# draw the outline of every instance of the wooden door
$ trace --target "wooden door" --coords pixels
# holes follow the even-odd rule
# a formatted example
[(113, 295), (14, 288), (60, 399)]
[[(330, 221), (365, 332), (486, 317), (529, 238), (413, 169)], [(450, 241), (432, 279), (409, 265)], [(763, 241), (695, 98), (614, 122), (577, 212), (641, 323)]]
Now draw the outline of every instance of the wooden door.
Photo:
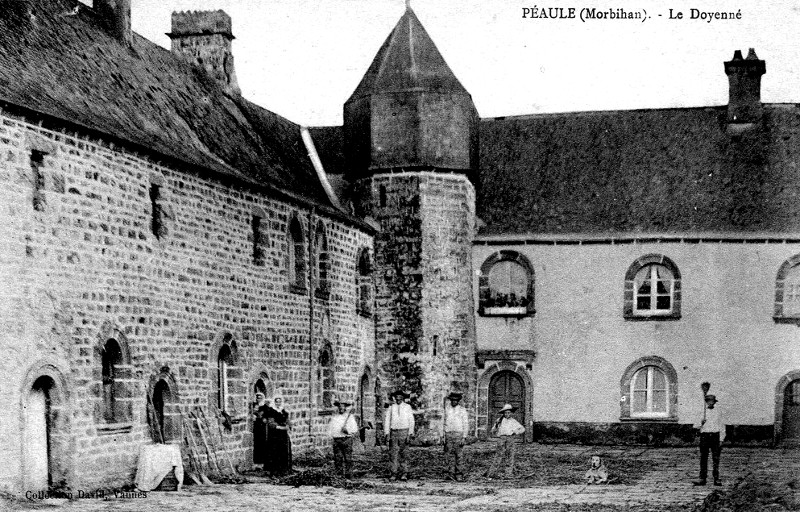
[(490, 381), (489, 390), (489, 431), (499, 417), (499, 410), (506, 404), (510, 404), (518, 409), (511, 416), (524, 426), (525, 424), (525, 388), (522, 380), (514, 371), (501, 371), (494, 375)]
[(790, 382), (785, 389), (784, 394), (782, 434), (782, 440), (787, 443), (794, 444), (800, 444), (800, 378)]

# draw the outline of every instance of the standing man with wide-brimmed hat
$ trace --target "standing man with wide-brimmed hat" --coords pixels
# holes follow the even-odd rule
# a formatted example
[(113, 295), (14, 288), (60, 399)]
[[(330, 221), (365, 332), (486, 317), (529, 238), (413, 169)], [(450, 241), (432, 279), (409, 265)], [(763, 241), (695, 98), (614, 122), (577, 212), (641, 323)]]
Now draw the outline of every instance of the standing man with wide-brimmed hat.
[(462, 393), (452, 392), (446, 397), (451, 403), (445, 407), (444, 420), (444, 451), (450, 477), (458, 481), (464, 481), (461, 462), (462, 451), (464, 446), (468, 430), (468, 414), (466, 410), (460, 403), (462, 397)]
[(403, 481), (407, 480), (408, 467), (405, 452), (409, 438), (414, 435), (415, 425), (413, 411), (410, 405), (404, 402), (408, 395), (401, 390), (396, 390), (390, 396), (394, 402), (387, 409), (384, 420), (384, 434), (389, 438), (390, 468), (390, 475), (389, 480), (393, 481), (399, 477)]
[(501, 464), (505, 464), (505, 476), (508, 478), (513, 477), (515, 461), (515, 452), (517, 441), (517, 436), (524, 433), (525, 429), (517, 420), (512, 417), (512, 413), (517, 409), (510, 404), (505, 404), (499, 412), (500, 416), (492, 428), (492, 433), (500, 438), (494, 461), (490, 469), (487, 473), (487, 476), (492, 476)]
[(708, 464), (708, 456), (710, 451), (712, 455), (713, 466), (712, 471), (715, 486), (722, 486), (719, 473), (719, 467), (721, 452), (721, 445), (725, 438), (726, 432), (726, 428), (719, 409), (716, 405), (718, 401), (715, 395), (711, 394), (706, 394), (704, 398), (705, 402), (703, 419), (699, 422), (700, 440), (700, 469), (699, 480), (695, 481), (694, 485), (701, 486), (706, 484)]
[(353, 403), (338, 399), (332, 403), (337, 407), (337, 413), (332, 416), (328, 428), (328, 432), (333, 441), (333, 451), (335, 468), (336, 474), (342, 475), (347, 479), (352, 479), (352, 474), (353, 462), (352, 456), (353, 446), (353, 435), (358, 432), (358, 426), (350, 408)]

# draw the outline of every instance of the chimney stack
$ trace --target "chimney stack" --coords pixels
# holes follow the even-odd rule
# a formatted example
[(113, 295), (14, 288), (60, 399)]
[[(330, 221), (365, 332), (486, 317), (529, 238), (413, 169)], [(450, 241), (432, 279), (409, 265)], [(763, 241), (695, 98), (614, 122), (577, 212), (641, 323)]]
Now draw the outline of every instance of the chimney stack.
[(231, 48), (231, 43), (233, 39), (231, 17), (221, 10), (215, 11), (198, 11), (172, 12), (172, 32), (167, 34), (172, 40), (172, 52), (183, 56), (190, 62), (205, 69), (208, 74), (224, 84), (229, 91), (240, 95), (240, 90), (236, 79)]
[(729, 79), (728, 123), (743, 124), (754, 124), (760, 122), (763, 112), (760, 95), (761, 77), (766, 72), (765, 61), (759, 60), (754, 50), (750, 48), (747, 57), (743, 60), (741, 51), (736, 50), (732, 60), (724, 63), (726, 75)]
[(108, 31), (117, 39), (127, 46), (130, 46), (132, 38), (131, 31), (131, 0), (93, 0), (93, 8), (100, 18)]

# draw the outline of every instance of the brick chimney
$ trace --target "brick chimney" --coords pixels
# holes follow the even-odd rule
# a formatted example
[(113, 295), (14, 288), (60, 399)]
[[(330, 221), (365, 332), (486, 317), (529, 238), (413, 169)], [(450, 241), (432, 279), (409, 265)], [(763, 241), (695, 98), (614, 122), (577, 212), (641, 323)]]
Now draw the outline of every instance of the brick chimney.
[(93, 0), (93, 8), (98, 15), (108, 31), (116, 38), (127, 46), (131, 45), (131, 0)]
[(221, 10), (215, 11), (198, 11), (172, 12), (172, 32), (167, 34), (172, 40), (172, 52), (183, 56), (190, 62), (205, 69), (208, 74), (225, 85), (228, 90), (237, 94), (241, 94), (235, 74), (231, 46), (233, 39), (231, 17)]
[(759, 60), (754, 50), (750, 48), (747, 57), (743, 59), (741, 51), (736, 50), (732, 60), (724, 63), (726, 75), (729, 79), (728, 123), (743, 124), (755, 124), (761, 121), (763, 110), (760, 96), (761, 76), (766, 73), (765, 61)]

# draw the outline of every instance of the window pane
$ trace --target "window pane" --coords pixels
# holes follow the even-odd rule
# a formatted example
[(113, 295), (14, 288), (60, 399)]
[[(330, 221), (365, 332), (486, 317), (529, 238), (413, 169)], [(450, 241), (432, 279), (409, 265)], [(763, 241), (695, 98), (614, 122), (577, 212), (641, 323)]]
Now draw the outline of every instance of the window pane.
[(670, 285), (670, 281), (658, 280), (656, 290), (658, 294), (669, 294), (671, 286)]
[(527, 297), (528, 281), (528, 277), (524, 268), (519, 264), (515, 262), (504, 260), (493, 265), (489, 273), (489, 279), (490, 297), (497, 301), (497, 306), (517, 306), (522, 305), (522, 299)]
[(671, 271), (667, 267), (660, 265), (653, 265), (656, 275), (657, 279), (667, 281), (672, 281), (674, 277)]
[(638, 286), (637, 291), (640, 295), (644, 294), (648, 294), (649, 295), (651, 291), (651, 281), (649, 280), (645, 280)]
[(636, 373), (634, 377), (634, 390), (647, 390), (647, 368), (643, 368)]
[(658, 296), (656, 300), (656, 310), (667, 310), (671, 309), (671, 298), (668, 294), (667, 296)]
[(650, 367), (653, 375), (653, 390), (666, 390), (666, 381), (665, 374), (659, 369), (655, 367)]
[(797, 266), (790, 270), (789, 274), (785, 283), (784, 292), (784, 315), (793, 316), (800, 315), (800, 266)]
[(666, 391), (652, 391), (652, 412), (667, 412), (666, 399), (667, 395)]
[(637, 309), (640, 310), (649, 310), (650, 308), (651, 301), (649, 295), (647, 296), (641, 296), (637, 297)]
[(633, 394), (632, 412), (637, 413), (642, 413), (647, 412), (647, 405), (646, 403), (647, 395), (646, 391), (635, 391)]

